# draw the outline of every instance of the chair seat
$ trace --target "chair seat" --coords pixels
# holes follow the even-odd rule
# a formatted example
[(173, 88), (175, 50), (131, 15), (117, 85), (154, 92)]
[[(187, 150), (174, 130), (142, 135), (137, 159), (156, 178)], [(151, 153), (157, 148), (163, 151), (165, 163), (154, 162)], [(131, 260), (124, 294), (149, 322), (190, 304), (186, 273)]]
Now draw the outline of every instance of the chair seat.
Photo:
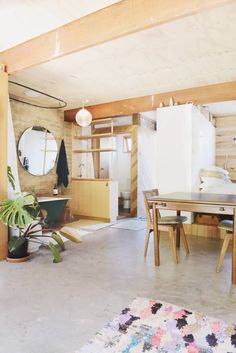
[(173, 225), (182, 223), (186, 221), (187, 221), (188, 218), (185, 216), (166, 216), (164, 217), (160, 217), (158, 220), (158, 224), (163, 225)]
[(219, 223), (218, 228), (228, 231), (233, 232), (233, 221), (231, 220), (223, 220)]

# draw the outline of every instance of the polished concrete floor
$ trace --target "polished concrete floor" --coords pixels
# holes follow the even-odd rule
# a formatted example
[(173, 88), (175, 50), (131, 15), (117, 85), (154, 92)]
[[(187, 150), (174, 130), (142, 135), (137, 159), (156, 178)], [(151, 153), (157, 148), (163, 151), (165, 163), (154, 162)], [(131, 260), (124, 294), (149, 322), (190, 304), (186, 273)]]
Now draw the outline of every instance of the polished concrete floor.
[(91, 234), (87, 235), (82, 244), (67, 243), (67, 249), (63, 254), (63, 262), (59, 264), (51, 264), (51, 253), (46, 249), (41, 250), (30, 262), (19, 264), (0, 263), (0, 353), (76, 353), (85, 342), (108, 321), (137, 296), (153, 298), (169, 302), (195, 310), (201, 311), (209, 315), (236, 322), (236, 286), (231, 286), (230, 276), (230, 253), (226, 259), (221, 274), (215, 274), (215, 268), (220, 245), (220, 241), (191, 237), (190, 241), (191, 253), (187, 258), (181, 249), (180, 254), (180, 263), (175, 266), (172, 260), (169, 241), (164, 235), (161, 242), (161, 267), (155, 268), (153, 264), (153, 253), (151, 244), (147, 259), (143, 259), (143, 251), (145, 231), (131, 231), (112, 228), (106, 228)]

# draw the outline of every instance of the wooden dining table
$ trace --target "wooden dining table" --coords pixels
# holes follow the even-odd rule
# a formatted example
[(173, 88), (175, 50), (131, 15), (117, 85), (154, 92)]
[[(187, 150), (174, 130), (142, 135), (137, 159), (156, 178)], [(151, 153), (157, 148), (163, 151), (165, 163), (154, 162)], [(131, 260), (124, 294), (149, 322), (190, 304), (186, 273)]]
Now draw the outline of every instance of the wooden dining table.
[(233, 233), (232, 237), (233, 241), (232, 252), (232, 284), (236, 284), (236, 195), (215, 194), (205, 193), (190, 193), (174, 192), (176, 193), (165, 194), (157, 196), (153, 196), (148, 199), (149, 204), (152, 205), (153, 213), (154, 235), (154, 249), (155, 265), (160, 266), (159, 244), (158, 227), (158, 210), (174, 210), (178, 212), (179, 215), (181, 211), (225, 215), (226, 220), (228, 215), (233, 216)]

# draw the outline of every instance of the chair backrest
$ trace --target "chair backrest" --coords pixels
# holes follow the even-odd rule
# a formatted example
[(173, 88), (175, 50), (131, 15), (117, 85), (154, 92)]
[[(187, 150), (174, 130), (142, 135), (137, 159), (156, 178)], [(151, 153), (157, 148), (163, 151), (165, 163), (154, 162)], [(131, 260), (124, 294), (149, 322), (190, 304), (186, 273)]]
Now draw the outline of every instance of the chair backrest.
[(145, 208), (146, 213), (147, 221), (149, 224), (149, 225), (153, 224), (152, 209), (152, 208), (148, 202), (148, 199), (153, 196), (158, 196), (159, 194), (158, 189), (153, 189), (149, 190), (143, 191), (144, 198)]

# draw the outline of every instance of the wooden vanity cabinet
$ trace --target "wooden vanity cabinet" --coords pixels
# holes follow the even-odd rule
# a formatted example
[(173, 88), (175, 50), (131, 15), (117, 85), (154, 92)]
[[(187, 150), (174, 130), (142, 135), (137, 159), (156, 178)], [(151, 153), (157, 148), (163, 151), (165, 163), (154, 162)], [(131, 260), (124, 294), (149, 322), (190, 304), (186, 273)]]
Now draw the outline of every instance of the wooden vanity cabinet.
[(108, 179), (89, 179), (73, 178), (72, 181), (72, 202), (71, 200), (72, 213), (83, 218), (99, 219), (108, 222), (116, 220), (118, 213), (118, 185), (117, 181), (113, 181)]

